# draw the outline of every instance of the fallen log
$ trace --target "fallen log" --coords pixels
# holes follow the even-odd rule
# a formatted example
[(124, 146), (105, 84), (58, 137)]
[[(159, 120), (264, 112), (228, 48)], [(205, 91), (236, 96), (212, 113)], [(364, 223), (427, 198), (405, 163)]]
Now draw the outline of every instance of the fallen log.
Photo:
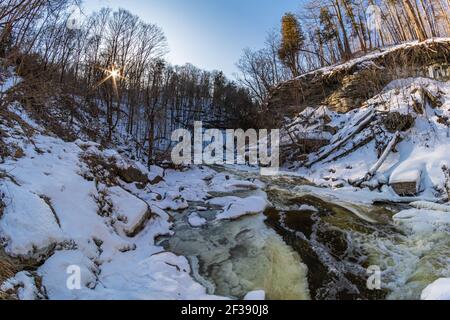
[(327, 158), (330, 155), (337, 150), (338, 150), (343, 146), (352, 138), (367, 126), (372, 120), (376, 113), (373, 109), (367, 112), (367, 113), (360, 121), (356, 126), (355, 130), (350, 133), (344, 138), (339, 140), (335, 145), (319, 154), (317, 158), (313, 160), (308, 162), (305, 167), (310, 167), (316, 163)]
[(363, 178), (358, 180), (353, 183), (351, 183), (355, 186), (359, 186), (363, 183), (367, 181), (370, 181), (375, 175), (379, 169), (386, 160), (389, 155), (397, 144), (398, 144), (401, 139), (401, 134), (398, 130), (394, 135), (390, 142), (379, 159), (371, 168)]

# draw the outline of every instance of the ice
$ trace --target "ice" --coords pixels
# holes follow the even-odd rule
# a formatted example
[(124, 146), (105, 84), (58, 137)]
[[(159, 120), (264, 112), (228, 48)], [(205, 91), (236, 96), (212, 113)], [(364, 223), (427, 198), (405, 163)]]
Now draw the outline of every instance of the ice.
[(307, 211), (318, 212), (318, 209), (313, 206), (309, 205), (301, 205), (298, 210), (301, 211)]
[[(263, 212), (267, 208), (268, 204), (267, 199), (261, 196), (252, 196), (245, 198), (227, 198), (230, 200), (225, 208), (223, 212), (219, 213), (216, 218), (218, 220), (233, 220), (245, 215), (258, 214)], [(211, 202), (216, 204), (219, 202)]]
[(450, 232), (450, 214), (447, 212), (441, 212), (432, 210), (418, 209), (411, 209), (398, 212), (393, 218), (396, 223), (404, 226), (412, 230), (413, 232), (425, 234), (440, 231)]

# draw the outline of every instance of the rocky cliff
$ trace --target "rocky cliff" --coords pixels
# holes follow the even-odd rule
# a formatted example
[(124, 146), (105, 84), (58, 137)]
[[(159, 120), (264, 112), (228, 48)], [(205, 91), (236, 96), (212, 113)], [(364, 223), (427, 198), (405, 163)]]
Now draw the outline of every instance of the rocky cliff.
[(303, 111), (308, 107), (316, 108), (319, 106), (324, 105), (337, 112), (346, 112), (361, 107), (363, 102), (376, 95), (390, 82), (397, 79), (412, 77), (424, 77), (442, 81), (450, 80), (450, 38), (444, 39), (435, 39), (420, 43), (415, 42), (396, 46), (377, 51), (343, 64), (324, 68), (305, 74), (299, 77), (280, 84), (272, 89), (265, 106), (271, 115), (270, 119), (279, 126), (284, 117), (292, 117)]

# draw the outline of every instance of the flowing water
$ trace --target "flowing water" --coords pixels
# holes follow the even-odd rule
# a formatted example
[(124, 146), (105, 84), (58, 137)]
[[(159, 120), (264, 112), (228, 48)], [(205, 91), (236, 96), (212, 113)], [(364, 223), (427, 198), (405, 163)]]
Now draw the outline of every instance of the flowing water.
[[(357, 205), (328, 199), (322, 195), (303, 191), (298, 187), (307, 183), (297, 178), (278, 178), (264, 181), (268, 186), (265, 190), (272, 205), (263, 215), (247, 216), (234, 221), (213, 221), (220, 208), (192, 202), (190, 208), (183, 212), (174, 213), (174, 237), (160, 239), (166, 249), (189, 258), (194, 278), (206, 287), (209, 293), (242, 299), (246, 293), (255, 290), (265, 290), (267, 299), (418, 299), (424, 287), (439, 277), (449, 276), (450, 238), (448, 233), (439, 233), (424, 237), (406, 233), (392, 223), (392, 216), (398, 208)], [(366, 284), (370, 276), (367, 269), (376, 265), (381, 271), (382, 289), (370, 290)], [(198, 213), (209, 222), (201, 228), (191, 228), (187, 217), (199, 207), (206, 206), (208, 210)], [(248, 196), (251, 191), (226, 194), (243, 197)]]

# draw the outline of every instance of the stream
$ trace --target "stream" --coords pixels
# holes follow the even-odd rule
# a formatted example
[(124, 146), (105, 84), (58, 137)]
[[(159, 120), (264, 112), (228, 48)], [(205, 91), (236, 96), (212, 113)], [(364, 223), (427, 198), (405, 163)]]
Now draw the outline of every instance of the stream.
[[(265, 191), (272, 206), (262, 214), (245, 216), (233, 221), (215, 221), (216, 215), (222, 208), (209, 205), (202, 202), (191, 202), (189, 208), (181, 212), (171, 212), (174, 218), (173, 236), (159, 239), (160, 244), (170, 251), (187, 257), (192, 267), (192, 276), (212, 294), (241, 299), (250, 291), (265, 290), (267, 299), (273, 300), (374, 299), (418, 299), (426, 285), (443, 276), (449, 276), (450, 238), (447, 233), (436, 233), (426, 236), (409, 233), (393, 223), (392, 217), (400, 208), (384, 206), (367, 206), (337, 201), (301, 188), (308, 183), (297, 177), (285, 177), (269, 178), (260, 179), (266, 184)], [(367, 282), (371, 275), (367, 269), (375, 265), (381, 272), (381, 289), (368, 289)], [(200, 228), (192, 228), (187, 219), (192, 212), (196, 212), (209, 222)], [(215, 197), (230, 195), (245, 198), (255, 192), (249, 190), (211, 195)], [(252, 174), (241, 174), (241, 179), (252, 179)]]

